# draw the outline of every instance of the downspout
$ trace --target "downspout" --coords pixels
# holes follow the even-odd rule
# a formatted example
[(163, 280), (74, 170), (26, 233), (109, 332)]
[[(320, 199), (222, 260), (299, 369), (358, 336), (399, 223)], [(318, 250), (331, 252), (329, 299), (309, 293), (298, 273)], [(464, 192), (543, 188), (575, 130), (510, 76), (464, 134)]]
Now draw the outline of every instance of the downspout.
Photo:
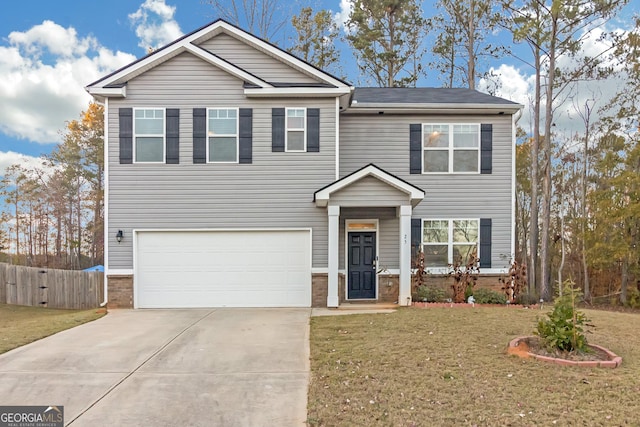
[[(521, 108), (516, 113), (514, 119), (514, 125), (518, 123), (518, 122), (521, 118), (523, 113)], [(515, 132), (515, 129), (514, 130)]]
[(512, 117), (512, 136), (513, 140), (512, 149), (512, 186), (511, 190), (512, 192), (511, 217), (512, 221), (511, 244), (511, 250), (513, 259), (514, 261), (516, 256), (515, 249), (515, 244), (517, 236), (516, 233), (516, 217), (515, 219), (516, 211), (516, 132), (516, 125), (523, 115), (523, 111), (521, 107)]
[(109, 233), (108, 222), (109, 190), (108, 192), (109, 180), (109, 176), (108, 139), (108, 120), (109, 116), (108, 99), (109, 98), (105, 97), (104, 104), (104, 139), (103, 143), (104, 157), (104, 187), (103, 185), (104, 195), (103, 199), (104, 203), (104, 238), (103, 263), (104, 267), (103, 280), (103, 291), (104, 299), (100, 306), (101, 307), (106, 307), (108, 300), (108, 284), (107, 275), (109, 270), (108, 257), (108, 239)]

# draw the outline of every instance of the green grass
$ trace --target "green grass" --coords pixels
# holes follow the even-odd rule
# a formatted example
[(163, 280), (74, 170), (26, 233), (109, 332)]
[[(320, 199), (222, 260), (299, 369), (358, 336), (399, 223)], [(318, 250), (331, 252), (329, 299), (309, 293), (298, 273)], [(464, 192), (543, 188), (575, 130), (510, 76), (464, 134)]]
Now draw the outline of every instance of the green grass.
[(77, 310), (68, 310), (0, 304), (0, 354), (45, 337), (96, 319), (102, 317), (105, 313), (105, 309)]
[(467, 309), (457, 308), (400, 309), (397, 313), (319, 317), (311, 318), (311, 377), (308, 406), (308, 424), (325, 426), (502, 426), (561, 425), (602, 426), (638, 425), (640, 386), (640, 314), (584, 310), (596, 328), (588, 337), (588, 342), (605, 346), (623, 358), (622, 366), (616, 369), (564, 367), (507, 355), (506, 347), (510, 339), (523, 335), (532, 335), (536, 318), (548, 311), (484, 307)]

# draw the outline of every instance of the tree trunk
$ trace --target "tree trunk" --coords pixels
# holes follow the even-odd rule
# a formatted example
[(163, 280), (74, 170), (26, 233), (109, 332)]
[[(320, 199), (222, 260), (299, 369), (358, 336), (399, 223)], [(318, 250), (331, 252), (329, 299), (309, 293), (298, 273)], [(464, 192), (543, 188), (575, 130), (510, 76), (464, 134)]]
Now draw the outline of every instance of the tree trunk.
[[(394, 46), (395, 26), (394, 17), (395, 17), (394, 13), (394, 9), (390, 6), (389, 13), (389, 52), (393, 52)], [(387, 87), (394, 87), (395, 66), (394, 68), (395, 60), (391, 59), (388, 64), (388, 78)]]
[(455, 61), (455, 47), (456, 33), (453, 33), (451, 42), (450, 57), (450, 63), (449, 84), (449, 88), (453, 88), (454, 86)]
[(468, 30), (467, 28), (468, 36), (467, 45), (468, 63), (467, 61), (468, 85), (469, 89), (475, 90), (475, 54), (474, 50), (475, 44), (475, 0), (470, 0), (469, 10), (468, 25)]
[(566, 256), (566, 252), (564, 234), (564, 230), (565, 224), (564, 220), (564, 216), (561, 212), (560, 219), (560, 232), (561, 238), (560, 236), (561, 244), (561, 261), (560, 265), (558, 269), (558, 282), (559, 296), (563, 296), (563, 270), (565, 263)]
[(534, 57), (536, 69), (535, 84), (534, 109), (533, 113), (534, 127), (534, 132), (531, 149), (531, 201), (530, 224), (530, 235), (529, 266), (528, 271), (529, 277), (529, 293), (533, 294), (539, 291), (537, 278), (538, 244), (539, 231), (538, 218), (538, 179), (540, 128), (540, 122), (541, 70), (541, 56), (539, 48), (534, 48)]
[(587, 213), (586, 204), (588, 156), (588, 145), (590, 133), (589, 124), (589, 111), (586, 111), (587, 116), (584, 147), (584, 155), (582, 164), (581, 195), (581, 217), (580, 221), (581, 229), (581, 257), (583, 273), (584, 297), (585, 301), (591, 302), (591, 295), (586, 250), (586, 229)]
[(541, 247), (540, 255), (541, 261), (541, 298), (549, 302), (552, 298), (552, 290), (550, 284), (551, 271), (550, 264), (550, 231), (552, 186), (551, 175), (551, 134), (553, 107), (554, 86), (555, 80), (556, 46), (556, 41), (558, 17), (552, 14), (551, 18), (550, 47), (548, 55), (549, 61), (549, 68), (546, 86), (545, 131), (542, 150), (543, 156), (542, 220)]
[(625, 306), (627, 302), (627, 293), (629, 277), (629, 268), (628, 261), (625, 257), (622, 264), (621, 279), (621, 284), (620, 303)]

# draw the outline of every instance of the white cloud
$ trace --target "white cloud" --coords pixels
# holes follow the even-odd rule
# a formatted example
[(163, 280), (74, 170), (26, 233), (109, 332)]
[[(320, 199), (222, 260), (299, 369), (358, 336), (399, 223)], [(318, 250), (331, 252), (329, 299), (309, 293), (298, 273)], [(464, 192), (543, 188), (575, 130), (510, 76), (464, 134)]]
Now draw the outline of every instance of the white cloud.
[[(589, 81), (581, 81), (567, 88), (557, 98), (554, 104), (554, 132), (562, 136), (569, 136), (576, 132), (584, 132), (584, 124), (575, 108), (583, 109), (587, 101), (593, 106), (595, 101), (591, 122), (594, 123), (599, 117), (599, 109), (606, 106), (612, 98), (622, 87), (624, 77), (621, 72), (621, 66), (612, 61), (604, 64), (614, 67), (614, 73), (606, 79)], [(520, 103), (525, 106), (519, 125), (528, 132), (532, 132), (533, 107), (535, 82), (535, 74), (510, 65), (503, 64), (490, 70), (496, 77), (492, 79), (481, 79), (477, 89), (483, 92), (493, 93), (497, 96)], [(595, 57), (607, 50), (609, 44), (601, 37), (606, 29), (597, 28), (585, 35), (581, 53), (581, 57)], [(560, 56), (557, 61), (557, 67), (564, 70), (574, 69), (578, 63), (578, 59), (565, 56)], [(542, 93), (542, 115), (544, 115), (544, 93)], [(617, 30), (618, 34), (623, 30)]]
[(135, 56), (121, 52), (114, 52), (100, 45), (92, 36), (80, 37), (73, 27), (65, 28), (51, 21), (46, 21), (24, 32), (11, 32), (7, 39), (9, 45), (0, 46), (0, 132), (18, 138), (41, 143), (56, 142), (60, 140), (59, 131), (63, 129), (66, 121), (76, 118), (80, 112), (86, 108), (90, 99), (83, 87), (106, 74), (134, 60)]
[(353, 4), (353, 0), (340, 0), (340, 11), (336, 13), (333, 18), (335, 23), (341, 28), (348, 32), (348, 28), (346, 24), (350, 16), (354, 6)]
[(135, 26), (136, 35), (140, 38), (139, 46), (146, 50), (150, 48), (158, 48), (163, 46), (182, 36), (183, 34), (177, 22), (174, 18), (176, 7), (167, 5), (164, 0), (146, 0), (140, 6), (137, 11), (128, 15), (131, 24)]
[(42, 157), (35, 157), (22, 154), (10, 151), (6, 152), (0, 151), (0, 176), (3, 175), (7, 167), (15, 164), (19, 164), (25, 168), (33, 168), (37, 167), (42, 169), (44, 161)]
[(9, 34), (8, 39), (11, 45), (21, 48), (33, 57), (39, 56), (45, 49), (54, 55), (69, 57), (76, 55), (84, 55), (90, 47), (94, 47), (98, 44), (95, 39), (91, 37), (79, 39), (76, 31), (73, 27), (65, 28), (49, 20), (45, 20), (41, 25), (34, 26), (29, 30), (25, 32), (13, 32)]
[(478, 90), (482, 92), (495, 94), (493, 95), (524, 105), (523, 115), (518, 125), (529, 131), (531, 128), (531, 114), (533, 102), (535, 75), (528, 75), (520, 69), (511, 65), (503, 64), (496, 68), (492, 67), (489, 72), (495, 77), (491, 79), (481, 79), (478, 84)]

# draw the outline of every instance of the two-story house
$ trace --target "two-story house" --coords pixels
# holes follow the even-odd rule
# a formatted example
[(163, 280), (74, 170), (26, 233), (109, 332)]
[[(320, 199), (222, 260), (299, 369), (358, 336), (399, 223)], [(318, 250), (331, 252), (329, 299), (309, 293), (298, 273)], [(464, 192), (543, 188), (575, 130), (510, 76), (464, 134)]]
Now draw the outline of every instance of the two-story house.
[(431, 272), (445, 271), (448, 264), (477, 250), (482, 273), (497, 273), (507, 267), (514, 250), (514, 172), (515, 124), (522, 105), (467, 89), (403, 88), (357, 88), (224, 21), (217, 20), (87, 86), (88, 92), (105, 106), (106, 205), (105, 222), (105, 297), (110, 306), (146, 308), (165, 307), (336, 307), (346, 300), (394, 301), (403, 306), (411, 303), (412, 252), (421, 247)]

